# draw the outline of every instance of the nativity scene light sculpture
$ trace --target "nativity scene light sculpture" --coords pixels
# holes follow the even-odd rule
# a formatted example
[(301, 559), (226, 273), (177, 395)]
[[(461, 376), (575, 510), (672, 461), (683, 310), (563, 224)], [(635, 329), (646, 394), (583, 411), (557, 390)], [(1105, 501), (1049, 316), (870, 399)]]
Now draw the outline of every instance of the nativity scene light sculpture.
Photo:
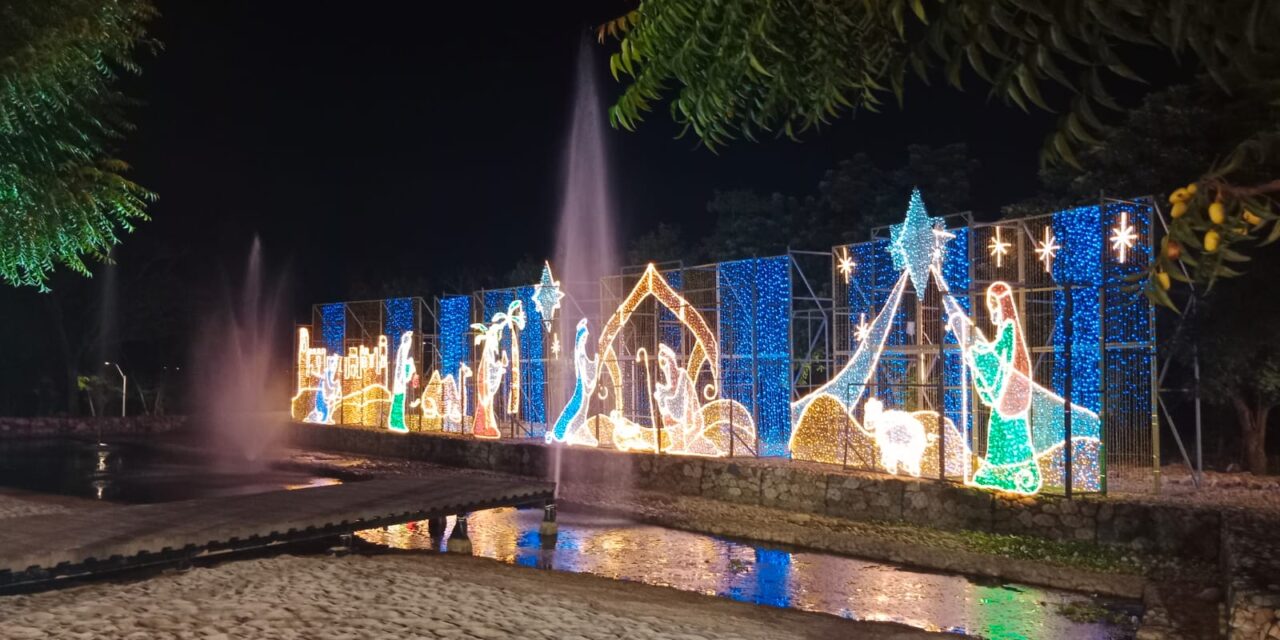
[[(740, 402), (721, 397), (718, 342), (702, 315), (671, 287), (651, 263), (605, 324), (593, 355), (587, 355), (589, 330), (585, 318), (577, 324), (574, 349), (575, 388), (567, 404), (546, 437), (547, 442), (596, 447), (607, 432), (614, 449), (717, 457), (729, 455), (734, 442), (754, 443), (756, 438), (754, 417)], [(685, 363), (668, 345), (658, 345), (658, 381), (645, 383), (644, 392), (649, 394), (654, 417), (647, 426), (627, 417), (622, 398), (626, 397), (616, 342), (638, 306), (650, 297), (671, 312), (694, 341)], [(613, 406), (606, 412), (589, 416), (592, 395)], [(636, 354), (648, 372), (648, 352), (642, 349)], [(710, 380), (699, 390), (698, 381), (705, 374)]]

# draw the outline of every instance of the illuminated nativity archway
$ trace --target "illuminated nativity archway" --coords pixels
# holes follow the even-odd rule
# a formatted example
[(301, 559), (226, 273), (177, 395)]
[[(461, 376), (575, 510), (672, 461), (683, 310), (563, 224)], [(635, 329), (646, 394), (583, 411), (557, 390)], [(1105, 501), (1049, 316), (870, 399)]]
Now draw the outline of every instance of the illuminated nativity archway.
[[(755, 423), (750, 411), (739, 402), (721, 397), (718, 345), (713, 332), (701, 314), (663, 278), (651, 263), (605, 324), (595, 345), (595, 355), (588, 354), (590, 330), (584, 318), (576, 327), (573, 354), (575, 383), (572, 395), (545, 440), (583, 446), (599, 446), (598, 433), (608, 437), (613, 447), (627, 451), (659, 451), (675, 454), (718, 456), (729, 455), (732, 441), (755, 442)], [(642, 349), (636, 354), (648, 376), (652, 357), (656, 362), (657, 380), (646, 380), (644, 392), (650, 396), (654, 425), (644, 425), (625, 417), (623, 373), (618, 363), (617, 339), (639, 305), (651, 297), (672, 314), (693, 339), (689, 356), (683, 363), (671, 347), (659, 344), (657, 355)], [(592, 395), (610, 406), (606, 412), (589, 415)], [(698, 380), (705, 372), (710, 380), (699, 389)]]

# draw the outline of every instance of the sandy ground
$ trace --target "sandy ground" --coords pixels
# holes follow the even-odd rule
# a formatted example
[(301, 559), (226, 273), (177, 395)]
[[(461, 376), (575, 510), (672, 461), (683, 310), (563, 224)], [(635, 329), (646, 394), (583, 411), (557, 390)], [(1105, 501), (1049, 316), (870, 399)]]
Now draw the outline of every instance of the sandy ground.
[(204, 639), (263, 638), (335, 640), (363, 638), (421, 638), (705, 639), (852, 638), (891, 639), (924, 638), (931, 634), (888, 623), (852, 622), (833, 617), (749, 605), (713, 597), (577, 574), (533, 571), (478, 558), (424, 554), (394, 554), (374, 556), (284, 556), (231, 562), (124, 583), (97, 583), (54, 591), (0, 598), (4, 638)]
[(65, 513), (74, 509), (96, 508), (104, 505), (94, 501), (81, 498), (51, 494), (36, 493), (10, 488), (0, 487), (0, 519), (18, 517), (61, 513)]

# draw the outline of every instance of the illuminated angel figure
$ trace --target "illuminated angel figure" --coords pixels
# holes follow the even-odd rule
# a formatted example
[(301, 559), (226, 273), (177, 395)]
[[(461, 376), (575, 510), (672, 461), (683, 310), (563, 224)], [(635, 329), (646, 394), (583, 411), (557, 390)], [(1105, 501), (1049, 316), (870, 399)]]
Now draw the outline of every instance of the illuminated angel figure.
[(599, 354), (593, 357), (587, 355), (587, 341), (589, 333), (586, 318), (579, 321), (576, 328), (574, 350), (575, 385), (571, 397), (552, 428), (545, 436), (547, 444), (553, 441), (590, 446), (598, 446), (598, 440), (586, 427), (588, 397), (594, 392), (599, 366)]
[(991, 409), (987, 436), (988, 442), (987, 452), (972, 480), (973, 484), (988, 488), (1030, 494), (1040, 491), (1042, 480), (1034, 453), (1032, 433), (1029, 418), (1033, 387), (1031, 364), (1011, 288), (1007, 283), (997, 282), (988, 287), (986, 301), (992, 323), (997, 326), (995, 340), (987, 341), (979, 332), (970, 343), (968, 318), (955, 307), (949, 315), (948, 326), (966, 347), (964, 351), (965, 360), (971, 372), (979, 399)]
[(388, 420), (388, 428), (393, 431), (404, 432), (408, 431), (404, 421), (405, 409), (405, 400), (408, 384), (416, 371), (416, 366), (411, 356), (412, 340), (412, 331), (402, 333), (395, 357), (395, 367), (393, 373), (391, 409)]
[(328, 355), (325, 359), (325, 368), (315, 398), (315, 407), (306, 418), (304, 422), (327, 424), (333, 424), (332, 405), (340, 400), (342, 394), (341, 389), (341, 381), (337, 370), (342, 357), (336, 355)]

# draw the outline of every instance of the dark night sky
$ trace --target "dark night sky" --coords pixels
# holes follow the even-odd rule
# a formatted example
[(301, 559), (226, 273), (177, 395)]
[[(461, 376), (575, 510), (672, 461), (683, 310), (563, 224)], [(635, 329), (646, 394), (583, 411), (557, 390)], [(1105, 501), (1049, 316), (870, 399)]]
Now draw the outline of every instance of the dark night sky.
[[(129, 90), (147, 103), (134, 116), (139, 128), (122, 152), (139, 182), (160, 194), (151, 216), (116, 254), (123, 269), (161, 247), (183, 254), (184, 276), (198, 281), (241, 265), (255, 232), (260, 235), (272, 272), (289, 272), (295, 305), (341, 298), (353, 282), (471, 269), (503, 274), (523, 255), (549, 255), (559, 195), (559, 168), (572, 91), (573, 62), (583, 30), (614, 11), (601, 0), (528, 3), (444, 3), (202, 2), (168, 0), (154, 29), (166, 48), (156, 58), (144, 60), (144, 75)], [(906, 110), (850, 118), (799, 144), (786, 140), (732, 147), (717, 155), (673, 137), (676, 129), (661, 111), (637, 133), (610, 131), (616, 197), (625, 230), (644, 232), (661, 220), (678, 221), (693, 236), (707, 231), (713, 221), (704, 206), (713, 189), (740, 187), (795, 193), (811, 192), (824, 170), (859, 150), (890, 163), (904, 156), (906, 144), (966, 142), (983, 166), (974, 193), (980, 210), (990, 210), (1035, 191), (1037, 152), (1054, 116), (989, 103), (982, 89), (967, 94), (939, 88), (911, 92)], [(618, 89), (601, 65), (601, 82), (609, 94)], [(502, 230), (480, 238), (477, 231), (488, 224)]]

